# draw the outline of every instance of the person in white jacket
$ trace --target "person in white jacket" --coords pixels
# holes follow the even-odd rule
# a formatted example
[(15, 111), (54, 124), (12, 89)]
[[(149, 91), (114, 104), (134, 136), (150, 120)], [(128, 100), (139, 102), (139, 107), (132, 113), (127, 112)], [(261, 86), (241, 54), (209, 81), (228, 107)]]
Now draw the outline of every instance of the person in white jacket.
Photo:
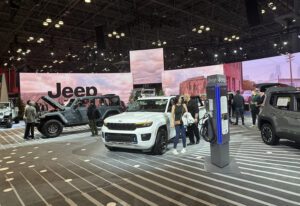
[(176, 97), (174, 101), (174, 105), (172, 106), (171, 121), (171, 127), (175, 127), (176, 133), (176, 135), (174, 139), (173, 154), (176, 155), (178, 154), (177, 147), (180, 135), (182, 138), (183, 148), (181, 151), (181, 153), (185, 153), (186, 151), (186, 129), (183, 124), (182, 118), (184, 114), (184, 113), (188, 112), (186, 105), (184, 104), (183, 97)]

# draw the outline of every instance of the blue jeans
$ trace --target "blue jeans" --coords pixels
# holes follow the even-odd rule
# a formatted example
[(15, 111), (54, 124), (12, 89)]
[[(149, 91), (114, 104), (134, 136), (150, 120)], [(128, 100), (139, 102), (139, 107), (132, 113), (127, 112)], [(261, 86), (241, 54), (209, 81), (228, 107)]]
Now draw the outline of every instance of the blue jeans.
[(183, 146), (185, 149), (186, 145), (186, 131), (185, 127), (181, 124), (182, 125), (175, 125), (176, 135), (174, 139), (174, 149), (176, 149), (179, 139), (180, 135), (182, 138)]

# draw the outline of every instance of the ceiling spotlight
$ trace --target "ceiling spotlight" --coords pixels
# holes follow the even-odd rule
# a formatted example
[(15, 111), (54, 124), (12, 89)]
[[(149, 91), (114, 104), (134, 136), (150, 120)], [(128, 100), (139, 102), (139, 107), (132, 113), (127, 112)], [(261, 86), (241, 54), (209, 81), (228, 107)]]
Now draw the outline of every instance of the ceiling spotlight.
[(54, 52), (50, 52), (51, 56), (54, 56)]
[(161, 43), (156, 44), (159, 46), (161, 46)]
[(44, 21), (43, 24), (43, 26), (48, 26), (50, 24), (48, 22)]
[(241, 38), (238, 36), (236, 36), (236, 40), (239, 40)]
[(264, 14), (265, 12), (264, 8), (263, 10), (262, 8), (261, 13)]
[(277, 47), (277, 43), (274, 43), (273, 46), (276, 47)]
[(233, 40), (230, 38), (227, 40), (230, 42)]
[(9, 63), (4, 63), (4, 66), (7, 66), (8, 64)]
[(60, 24), (55, 24), (55, 28), (60, 28)]
[(214, 57), (217, 58), (218, 56), (218, 54), (214, 54)]
[(17, 51), (17, 53), (21, 53), (22, 51), (22, 49), (20, 47)]
[(101, 56), (104, 56), (104, 53), (102, 51)]
[(237, 50), (235, 50), (232, 52), (236, 54), (237, 52)]
[(210, 27), (206, 27), (205, 29), (206, 31), (210, 31)]
[(156, 42), (152, 42), (152, 45), (156, 45)]
[(87, 3), (91, 3), (91, 0), (84, 0), (86, 4)]
[(166, 45), (168, 43), (165, 41), (163, 41), (163, 45)]
[(234, 35), (232, 35), (232, 39), (235, 39), (237, 37)]
[(204, 29), (204, 25), (202, 25), (201, 24), (200, 29)]
[(284, 40), (283, 45), (287, 45), (288, 43), (289, 42), (285, 41)]
[(201, 34), (202, 32), (202, 30), (198, 30), (198, 33)]
[(43, 68), (47, 68), (48, 66), (47, 65), (43, 65)]
[(52, 68), (54, 66), (50, 65), (49, 68)]
[(60, 25), (64, 25), (64, 23), (61, 19), (58, 23)]
[(116, 35), (116, 38), (119, 39), (121, 37), (118, 35)]
[(21, 57), (19, 57), (18, 56), (17, 61), (20, 61), (21, 59)]
[(113, 35), (117, 35), (117, 32), (115, 31), (112, 32)]
[(228, 39), (228, 37), (225, 37), (224, 40), (227, 41)]
[(194, 32), (198, 31), (196, 30), (198, 29), (194, 27), (192, 30)]
[(54, 64), (58, 62), (59, 61), (55, 60), (53, 62)]
[(298, 34), (298, 38), (300, 39), (300, 34)]
[(95, 50), (95, 54), (99, 53), (97, 52), (99, 51)]
[(122, 32), (121, 35), (121, 37), (124, 37), (125, 35), (126, 34)]
[(27, 54), (24, 52), (22, 52), (22, 55), (25, 56)]
[(296, 19), (293, 19), (292, 22), (296, 22)]
[(58, 63), (61, 64), (65, 61), (62, 60)]
[(274, 6), (273, 5), (272, 10), (276, 10), (277, 8), (278, 7)]
[(108, 37), (110, 37), (111, 39), (112, 35), (111, 32), (110, 34), (109, 32)]
[(52, 19), (51, 18), (47, 18), (46, 21), (47, 23), (51, 23), (52, 21)]
[(243, 48), (241, 47), (238, 48), (241, 50), (243, 50)]

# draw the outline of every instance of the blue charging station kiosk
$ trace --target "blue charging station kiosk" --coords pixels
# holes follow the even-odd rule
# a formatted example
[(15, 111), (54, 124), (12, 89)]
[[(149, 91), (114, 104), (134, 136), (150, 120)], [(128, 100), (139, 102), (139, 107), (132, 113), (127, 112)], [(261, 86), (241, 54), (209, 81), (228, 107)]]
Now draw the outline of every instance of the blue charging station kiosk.
[(207, 95), (207, 112), (211, 119), (208, 128), (208, 134), (213, 141), (210, 142), (211, 156), (210, 160), (212, 164), (220, 168), (222, 168), (228, 165), (230, 161), (229, 152), (229, 142), (230, 138), (228, 109), (227, 92), (226, 76), (222, 75), (212, 75), (207, 77), (207, 85), (206, 89)]

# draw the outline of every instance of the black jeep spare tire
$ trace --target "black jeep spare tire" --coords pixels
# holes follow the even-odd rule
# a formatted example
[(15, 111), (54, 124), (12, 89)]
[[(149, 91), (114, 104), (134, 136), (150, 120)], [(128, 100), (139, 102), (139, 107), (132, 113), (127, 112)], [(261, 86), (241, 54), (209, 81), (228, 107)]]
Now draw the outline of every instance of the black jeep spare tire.
[(52, 119), (54, 120), (49, 120), (44, 123), (42, 127), (42, 131), (43, 135), (44, 135), (49, 138), (57, 137), (58, 136), (62, 133), (63, 129), (63, 126), (61, 122), (57, 120), (56, 120)]
[(152, 154), (156, 155), (160, 155), (164, 154), (167, 150), (167, 142), (168, 144), (167, 131), (165, 129), (161, 128), (160, 128), (157, 133), (156, 140), (155, 139), (155, 144), (152, 149)]
[(274, 130), (271, 124), (267, 123), (266, 123), (262, 125), (261, 130), (261, 135), (262, 139), (264, 142), (265, 143), (269, 145), (275, 145), (279, 143), (279, 139), (275, 134)]

